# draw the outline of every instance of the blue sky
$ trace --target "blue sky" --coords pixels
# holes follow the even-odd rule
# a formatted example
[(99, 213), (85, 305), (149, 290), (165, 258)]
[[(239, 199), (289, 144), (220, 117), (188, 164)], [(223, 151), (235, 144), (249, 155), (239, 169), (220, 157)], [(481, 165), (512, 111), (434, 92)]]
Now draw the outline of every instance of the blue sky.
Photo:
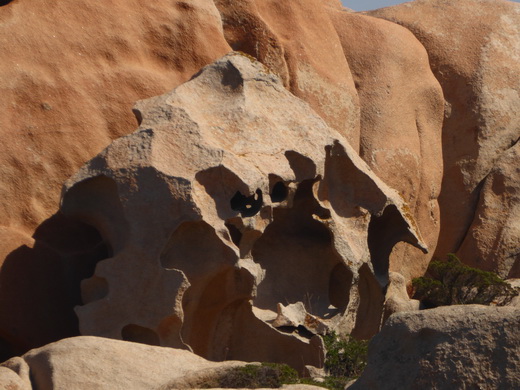
[(401, 3), (405, 1), (393, 0), (342, 0), (343, 5), (356, 11), (362, 11), (380, 8)]
[[(362, 11), (380, 8), (393, 5), (398, 4), (405, 2), (401, 0), (342, 0), (343, 5), (356, 11)], [(512, 0), (519, 3), (520, 0)]]

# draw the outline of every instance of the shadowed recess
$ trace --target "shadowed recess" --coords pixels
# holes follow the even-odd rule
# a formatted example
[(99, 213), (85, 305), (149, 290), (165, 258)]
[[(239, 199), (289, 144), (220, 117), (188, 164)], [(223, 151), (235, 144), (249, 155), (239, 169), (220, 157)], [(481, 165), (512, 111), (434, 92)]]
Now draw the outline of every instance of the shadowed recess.
[(314, 162), (309, 158), (297, 152), (293, 151), (286, 151), (285, 156), (288, 161), (290, 166), (294, 173), (297, 181), (301, 182), (302, 181), (315, 178), (316, 176), (316, 166)]
[(135, 342), (149, 345), (160, 346), (160, 341), (158, 336), (156, 332), (148, 328), (133, 324), (129, 324), (124, 327), (121, 332), (122, 339), (126, 341)]
[(61, 211), (65, 214), (95, 227), (110, 246), (113, 253), (117, 253), (123, 246), (127, 235), (128, 225), (120, 199), (117, 184), (113, 179), (106, 176), (101, 175), (83, 181), (78, 183), (68, 190), (64, 196), (61, 207)]
[(368, 229), (368, 244), (374, 272), (381, 286), (385, 286), (388, 282), (388, 278), (389, 260), (392, 250), (397, 243), (401, 241), (407, 241), (410, 235), (407, 224), (395, 205), (388, 205), (380, 217), (372, 216)]
[(241, 194), (250, 192), (247, 186), (234, 172), (223, 166), (218, 166), (196, 173), (196, 181), (203, 186), (206, 192), (214, 201), (217, 212), (220, 218), (225, 219), (235, 216), (237, 210), (232, 208), (236, 204), (230, 204), (230, 200), (237, 196), (237, 192)]
[(282, 181), (278, 181), (273, 187), (270, 194), (271, 200), (273, 203), (277, 203), (282, 202), (287, 198), (288, 194), (288, 190), (284, 183)]
[(65, 338), (79, 335), (78, 320), (73, 309), (82, 303), (80, 286), (83, 280), (92, 276), (98, 262), (111, 256), (110, 249), (96, 229), (89, 225), (58, 213), (45, 221), (37, 228), (33, 237), (35, 241), (33, 246), (20, 246), (7, 256), (0, 270), (0, 312), (9, 314), (0, 318), (0, 336), (3, 340), (0, 346), (2, 356), (20, 355), (31, 349)]
[[(350, 276), (341, 268), (336, 266), (343, 261), (335, 250), (332, 241), (332, 235), (328, 228), (318, 221), (314, 219), (313, 215), (327, 216), (325, 211), (314, 199), (312, 191), (314, 180), (306, 180), (300, 184), (295, 194), (292, 208), (288, 209), (274, 208), (274, 220), (267, 228), (262, 237), (257, 240), (252, 251), (253, 258), (266, 272), (266, 276), (258, 287), (258, 295), (253, 304), (260, 308), (276, 311), (277, 303), (286, 304), (303, 302), (308, 312), (324, 317), (334, 310), (331, 306), (345, 307), (347, 302)], [(346, 287), (339, 287), (337, 283), (347, 283)], [(340, 272), (336, 275), (330, 275), (336, 271)]]
[(379, 331), (379, 326), (383, 311), (384, 297), (384, 292), (367, 264), (363, 264), (359, 271), (359, 280), (358, 285), (360, 301), (359, 307), (357, 312), (356, 323), (351, 335), (358, 339), (369, 339)]

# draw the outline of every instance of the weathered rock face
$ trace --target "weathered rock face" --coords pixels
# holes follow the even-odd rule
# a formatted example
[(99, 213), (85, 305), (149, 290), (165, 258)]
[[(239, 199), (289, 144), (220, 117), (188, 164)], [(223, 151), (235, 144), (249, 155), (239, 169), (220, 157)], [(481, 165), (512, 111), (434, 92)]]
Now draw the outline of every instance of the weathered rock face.
[[(428, 51), (432, 70), (442, 86), (446, 102), (445, 118), (442, 137), (444, 166), (442, 189), (439, 200), (441, 209), (441, 230), (436, 254), (443, 258), (447, 252), (457, 252), (463, 261), (475, 266), (497, 272), (503, 277), (518, 276), (520, 238), (518, 223), (518, 181), (511, 180), (509, 187), (501, 187), (497, 174), (505, 170), (515, 176), (514, 168), (520, 165), (517, 153), (511, 150), (520, 137), (520, 4), (508, 1), (464, 0), (454, 2), (446, 0), (438, 1), (418, 0), (413, 2), (374, 11), (369, 14), (401, 24), (412, 31)], [(510, 167), (504, 168), (505, 160)]]
[(476, 210), (475, 216), (466, 236), (459, 250), (460, 256), (465, 259), (472, 259), (473, 263), (480, 268), (493, 270), (505, 277), (520, 277), (520, 145), (518, 141), (514, 146), (504, 152), (496, 162), (493, 168), (484, 180)]
[[(353, 148), (358, 151), (360, 139), (359, 118), (359, 102), (349, 66), (342, 50), (340, 40), (322, 0), (301, 0), (297, 2), (272, 0), (215, 0), (215, 4), (221, 13), (226, 39), (233, 49), (245, 52), (256, 58), (281, 77), (287, 89), (310, 104), (313, 109), (331, 126), (347, 138)], [(332, 7), (342, 9), (338, 2), (330, 2)]]
[(459, 305), (406, 313), (399, 313), (391, 316), (379, 334), (374, 337), (369, 346), (368, 365), (359, 379), (349, 389), (421, 389), (504, 388), (518, 388), (520, 375), (520, 308), (502, 307), (491, 307), (476, 305)]
[(339, 133), (329, 128), (306, 104), (285, 90), (278, 78), (259, 63), (239, 54), (231, 54), (203, 69), (198, 76), (168, 94), (137, 103), (136, 110), (141, 123), (139, 131), (115, 141), (65, 184), (61, 212), (96, 227), (110, 249), (111, 257), (98, 262), (94, 276), (82, 283), (83, 306), (77, 308), (81, 333), (189, 349), (213, 361), (226, 359), (285, 362), (303, 371), (303, 364), (322, 365), (323, 355), (320, 337), (295, 333), (296, 327), (275, 328), (272, 323), (283, 305), (301, 302), (310, 316), (325, 327), (369, 337), (379, 329), (388, 275), (388, 256), (373, 256), (371, 245), (392, 246), (401, 239), (425, 248), (401, 197), (375, 176)]
[[(385, 182), (398, 191), (410, 207), (410, 211), (419, 225), (428, 248), (436, 248), (439, 229), (439, 209), (437, 200), (442, 179), (442, 160), (441, 135), (443, 112), (443, 99), (441, 87), (431, 72), (426, 51), (417, 39), (407, 29), (383, 20), (330, 8), (329, 13), (340, 37), (343, 50), (353, 75), (361, 107), (360, 156)], [(433, 253), (424, 254), (418, 249), (399, 244), (393, 251), (390, 258), (390, 269), (400, 273), (408, 280), (424, 273)]]
[(0, 195), (3, 200), (0, 209), (3, 224), (29, 233), (56, 210), (60, 186), (78, 167), (98, 153), (114, 139), (135, 129), (135, 119), (130, 110), (136, 100), (165, 92), (185, 81), (203, 66), (220, 57), (230, 50), (223, 36), (220, 16), (212, 0), (186, 2), (159, 0), (150, 5), (135, 1), (114, 1), (102, 6), (94, 2), (69, 0), (50, 4), (30, 0), (21, 2), (15, 1), (0, 8), (0, 48), (3, 60), (0, 64), (0, 108), (3, 114), (0, 119), (2, 141), (0, 156)]
[[(354, 247), (352, 257), (375, 267), (340, 266), (329, 284), (339, 286), (347, 279), (348, 304), (341, 298), (329, 299), (345, 309), (341, 329), (351, 329), (357, 311), (370, 320), (358, 320), (353, 332), (362, 338), (374, 334), (384, 304), (387, 314), (414, 304), (406, 301), (403, 285), (423, 272), (436, 246), (439, 225), (438, 197), (442, 163), (439, 142), (441, 92), (428, 67), (424, 49), (405, 29), (386, 21), (347, 12), (337, 0), (303, 0), (291, 3), (272, 0), (156, 1), (152, 5), (118, 0), (99, 5), (86, 0), (64, 0), (52, 5), (26, 0), (0, 5), (0, 46), (4, 59), (0, 65), (1, 150), (0, 157), (0, 318), (0, 359), (78, 333), (78, 322), (72, 308), (84, 299), (96, 301), (98, 289), (85, 287), (81, 298), (79, 281), (92, 277), (97, 262), (115, 256), (114, 242), (105, 242), (106, 234), (85, 223), (56, 211), (59, 190), (64, 180), (113, 140), (136, 129), (136, 120), (130, 109), (135, 101), (169, 91), (191, 77), (196, 70), (235, 48), (256, 57), (282, 78), (282, 86), (307, 102), (327, 123), (345, 139), (380, 178), (398, 191), (408, 205), (405, 211), (375, 206), (370, 187), (353, 190), (361, 211), (331, 216), (334, 225), (311, 223), (312, 208), (306, 199), (317, 190), (319, 207), (338, 210), (340, 201), (325, 203), (327, 179), (309, 183), (311, 173), (291, 181), (291, 189), (284, 189), (274, 176), (262, 191), (263, 202), (271, 191), (282, 199), (285, 192), (299, 201), (274, 202), (272, 215), (252, 223), (225, 216), (223, 220), (233, 242), (240, 239), (239, 254), (230, 255), (230, 264), (241, 258), (295, 257), (329, 259), (316, 285), (312, 266), (296, 271), (296, 260), (289, 268), (319, 291), (319, 296), (297, 299), (307, 306), (316, 300), (324, 308), (329, 294), (325, 275)], [(419, 1), (373, 13), (407, 26), (427, 48), (434, 73), (441, 82), (449, 104), (442, 138), (445, 151), (441, 242), (437, 254), (455, 251), (472, 264), (510, 277), (519, 275), (517, 210), (518, 206), (517, 153), (508, 147), (518, 139), (518, 63), (513, 55), (518, 52), (518, 5), (502, 1), (466, 1)], [(249, 270), (254, 279), (249, 295), (256, 297), (256, 316), (281, 322), (291, 301), (282, 296), (293, 289), (300, 298), (305, 287), (288, 285), (276, 293), (280, 305), (270, 304), (256, 284), (277, 285), (276, 270), (263, 279)], [(203, 224), (185, 225), (171, 241), (177, 243), (192, 235), (208, 236), (199, 252), (209, 251), (226, 239), (211, 219), (210, 228)], [(403, 211), (413, 217), (430, 254), (400, 242), (406, 224), (401, 224)], [(347, 185), (366, 185), (349, 176), (350, 170), (331, 165), (327, 176)], [(302, 226), (300, 243), (284, 247), (279, 240), (292, 225)], [(392, 281), (388, 291), (396, 291), (394, 299), (380, 291), (388, 280), (387, 268), (405, 276)], [(235, 215), (259, 200), (235, 198)], [(255, 180), (242, 179), (244, 196), (256, 194)], [(152, 337), (139, 327), (129, 327), (125, 337)], [(309, 158), (319, 167), (327, 140)], [(291, 154), (262, 169), (272, 176), (279, 161), (297, 158)], [(190, 287), (190, 311), (202, 292)], [(174, 161), (207, 157), (183, 152)], [(105, 207), (117, 218), (120, 200)], [(309, 324), (314, 315), (299, 310), (298, 317)], [(124, 233), (126, 221), (121, 220), (122, 242), (137, 233)], [(249, 137), (251, 150), (260, 144), (257, 136)], [(283, 137), (277, 150), (292, 150)], [(106, 184), (108, 193), (117, 187), (118, 199), (121, 184)], [(214, 178), (191, 180), (203, 187)], [(313, 228), (321, 240), (306, 240)], [(205, 201), (214, 199), (209, 195), (196, 200), (197, 208)], [(196, 124), (208, 112), (197, 109)], [(144, 308), (157, 298), (150, 292), (151, 300), (142, 299)], [(208, 223), (206, 210), (196, 217)], [(188, 297), (177, 304), (188, 306)], [(348, 244), (338, 243), (343, 236)], [(275, 263), (266, 268), (279, 269)]]
[(178, 389), (197, 388), (231, 368), (246, 364), (239, 362), (226, 362), (220, 363), (210, 362), (188, 351), (93, 337), (84, 336), (62, 340), (28, 352), (23, 356), (10, 359), (0, 366), (0, 386), (10, 384), (17, 387), (4, 387), (8, 389), (33, 390), (63, 390), (74, 389), (80, 390), (103, 389)]

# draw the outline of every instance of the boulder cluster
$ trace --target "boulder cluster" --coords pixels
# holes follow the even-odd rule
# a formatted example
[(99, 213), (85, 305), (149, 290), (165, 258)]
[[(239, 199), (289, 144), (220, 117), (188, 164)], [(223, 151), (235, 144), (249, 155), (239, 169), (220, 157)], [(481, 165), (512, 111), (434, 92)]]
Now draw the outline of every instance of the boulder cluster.
[(454, 252), (467, 265), (495, 273), (517, 286), (520, 271), (520, 4), (503, 0), (419, 0), (360, 14), (343, 7), (339, 0), (157, 0), (149, 2), (115, 0), (99, 4), (90, 0), (0, 2), (0, 134), (0, 341), (0, 389), (156, 389), (195, 388), (246, 362), (286, 363), (305, 376), (324, 366), (326, 352), (321, 335), (333, 333), (372, 340), (368, 367), (351, 389), (422, 388), (513, 388), (520, 385), (520, 312), (516, 298), (505, 308), (472, 305), (423, 310), (419, 301), (411, 299), (412, 279), (424, 275), (431, 260)]

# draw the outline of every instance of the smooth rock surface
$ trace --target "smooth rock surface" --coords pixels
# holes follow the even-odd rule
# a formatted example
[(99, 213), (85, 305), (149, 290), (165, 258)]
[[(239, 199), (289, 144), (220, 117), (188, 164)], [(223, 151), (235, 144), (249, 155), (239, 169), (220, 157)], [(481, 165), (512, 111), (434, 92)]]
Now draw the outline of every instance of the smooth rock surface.
[[(448, 253), (458, 253), (463, 261), (474, 266), (497, 272), (502, 277), (518, 277), (518, 244), (520, 240), (517, 214), (518, 204), (518, 181), (508, 188), (500, 188), (493, 179), (495, 167), (506, 154), (512, 175), (519, 164), (517, 153), (510, 151), (520, 138), (520, 3), (501, 0), (419, 0), (367, 13), (399, 24), (413, 32), (427, 50), (432, 70), (442, 86), (446, 102), (442, 139), (444, 167), (442, 187), (439, 199), (441, 228), (436, 256), (442, 258)], [(482, 188), (492, 186), (486, 181), (494, 181), (497, 197), (482, 193)], [(499, 230), (494, 224), (497, 217), (505, 223)]]
[[(199, 387), (206, 381), (216, 378), (226, 370), (246, 364), (242, 362), (226, 362), (220, 363), (210, 362), (188, 351), (87, 336), (81, 336), (62, 340), (28, 352), (20, 358), (16, 357), (0, 365), (0, 379), (8, 378), (18, 386), (11, 389), (30, 390), (90, 390), (94, 389), (111, 390), (144, 390), (164, 388), (172, 389), (193, 388)], [(23, 365), (25, 369), (17, 372), (10, 367)]]
[[(249, 54), (267, 66), (282, 79), (284, 86), (298, 97), (304, 100), (326, 121), (328, 125), (346, 137), (353, 148), (358, 152), (360, 139), (359, 118), (359, 101), (349, 65), (341, 48), (341, 42), (322, 0), (279, 1), (275, 0), (214, 0), (222, 16), (225, 37), (232, 49)], [(335, 9), (343, 9), (337, 2), (330, 2)]]
[(405, 244), (399, 244), (394, 248), (380, 247), (381, 254), (372, 255), (390, 256), (390, 269), (403, 275), (408, 282), (424, 273), (436, 247), (440, 227), (438, 199), (441, 188), (443, 163), (441, 136), (444, 102), (441, 87), (431, 71), (426, 51), (419, 41), (409, 30), (393, 23), (368, 16), (346, 12), (333, 7), (328, 11), (339, 35), (344, 54), (348, 61), (359, 97), (360, 111), (360, 156), (388, 185), (397, 190), (409, 206), (409, 211), (416, 221), (430, 252), (424, 253)]
[(348, 390), (367, 389), (471, 389), (475, 388), (492, 389), (512, 389), (520, 387), (520, 308), (506, 307), (492, 307), (477, 305), (458, 305), (414, 312), (395, 314), (389, 318), (379, 334), (374, 337), (369, 346), (368, 365), (359, 379)]

